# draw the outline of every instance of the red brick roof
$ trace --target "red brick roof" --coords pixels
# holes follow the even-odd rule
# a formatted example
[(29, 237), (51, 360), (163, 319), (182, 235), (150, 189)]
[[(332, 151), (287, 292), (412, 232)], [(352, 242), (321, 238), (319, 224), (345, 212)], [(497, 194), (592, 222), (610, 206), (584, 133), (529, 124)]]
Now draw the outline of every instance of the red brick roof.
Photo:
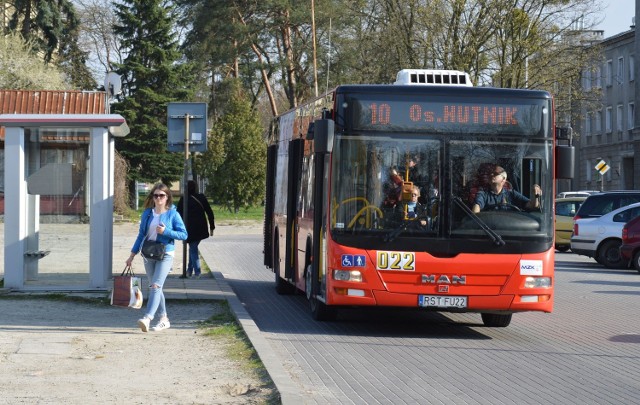
[[(40, 90), (0, 90), (0, 114), (106, 114), (106, 92), (67, 91)], [(4, 128), (0, 126), (0, 141), (4, 141)]]

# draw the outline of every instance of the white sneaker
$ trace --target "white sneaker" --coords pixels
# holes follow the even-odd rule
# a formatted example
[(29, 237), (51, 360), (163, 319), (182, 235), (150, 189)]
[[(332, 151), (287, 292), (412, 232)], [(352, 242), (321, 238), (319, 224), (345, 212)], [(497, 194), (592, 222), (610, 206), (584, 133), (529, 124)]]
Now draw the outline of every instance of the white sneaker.
[(168, 319), (161, 319), (153, 328), (152, 326), (151, 330), (156, 332), (161, 330), (170, 328), (170, 323)]
[(137, 322), (138, 325), (143, 332), (147, 332), (149, 331), (150, 319), (146, 317), (140, 318)]

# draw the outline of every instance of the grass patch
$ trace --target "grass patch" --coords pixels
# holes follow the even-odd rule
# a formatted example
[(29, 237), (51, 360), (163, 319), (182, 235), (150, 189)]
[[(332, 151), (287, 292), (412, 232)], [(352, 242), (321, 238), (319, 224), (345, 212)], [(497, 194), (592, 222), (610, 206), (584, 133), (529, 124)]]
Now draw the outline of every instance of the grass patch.
[(218, 338), (224, 338), (227, 342), (226, 350), (229, 357), (246, 365), (247, 371), (254, 372), (262, 378), (268, 377), (262, 363), (243, 330), (237, 322), (229, 306), (227, 301), (221, 301), (220, 306), (221, 312), (212, 316), (208, 319), (199, 323), (199, 326), (204, 329), (205, 335)]
[(125, 220), (131, 222), (136, 222), (140, 221), (141, 215), (143, 211), (142, 209), (137, 210), (131, 209), (127, 209), (127, 211), (122, 214), (124, 219)]
[(206, 320), (198, 323), (198, 327), (202, 330), (205, 336), (215, 339), (216, 342), (221, 343), (225, 351), (227, 358), (237, 362), (244, 371), (256, 377), (262, 382), (264, 387), (270, 389), (271, 394), (266, 403), (270, 405), (282, 404), (278, 392), (265, 367), (244, 331), (237, 321), (232, 312), (227, 301), (220, 301), (219, 308), (220, 312), (212, 316)]
[(260, 206), (250, 207), (246, 209), (242, 208), (236, 213), (229, 211), (229, 209), (220, 205), (211, 205), (215, 215), (216, 221), (221, 220), (227, 221), (228, 220), (235, 220), (258, 221), (263, 221), (264, 217), (264, 206)]
[[(216, 222), (221, 221), (258, 221), (262, 222), (264, 219), (264, 207), (263, 205), (246, 208), (242, 208), (236, 213), (229, 211), (229, 209), (221, 205), (212, 204), (212, 209), (214, 212)], [(128, 209), (123, 215), (124, 219), (133, 222), (139, 221), (143, 211), (141, 203), (138, 210)], [(174, 204), (178, 204), (178, 201), (174, 199)]]
[[(265, 367), (244, 331), (237, 321), (227, 301), (222, 299), (216, 306), (220, 311), (206, 320), (198, 323), (198, 327), (202, 330), (204, 335), (215, 340), (217, 343), (221, 343), (227, 357), (236, 362), (248, 373), (254, 376), (262, 382), (264, 388), (269, 389), (271, 393), (266, 402), (267, 405), (277, 405), (282, 403), (278, 392)], [(200, 256), (201, 268), (202, 274), (212, 273), (212, 270), (202, 256)]]

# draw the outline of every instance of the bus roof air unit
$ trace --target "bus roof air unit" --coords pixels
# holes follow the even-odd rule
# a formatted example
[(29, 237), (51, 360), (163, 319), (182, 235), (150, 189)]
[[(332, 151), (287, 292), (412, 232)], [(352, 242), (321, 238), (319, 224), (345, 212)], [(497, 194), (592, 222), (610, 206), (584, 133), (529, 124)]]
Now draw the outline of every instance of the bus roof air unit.
[(453, 70), (440, 70), (418, 69), (404, 69), (398, 72), (395, 83), (393, 84), (408, 85), (430, 85), (455, 86), (472, 86), (470, 78), (468, 74), (464, 72)]

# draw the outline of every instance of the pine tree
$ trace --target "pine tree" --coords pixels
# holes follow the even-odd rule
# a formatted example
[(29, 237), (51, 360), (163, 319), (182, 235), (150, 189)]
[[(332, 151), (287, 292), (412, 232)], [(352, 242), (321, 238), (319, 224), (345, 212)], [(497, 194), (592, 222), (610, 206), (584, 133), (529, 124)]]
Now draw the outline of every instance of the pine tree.
[(224, 84), (231, 95), (225, 107), (225, 113), (214, 125), (209, 150), (199, 160), (200, 169), (209, 180), (208, 192), (216, 202), (227, 207), (231, 212), (237, 212), (242, 208), (247, 208), (259, 204), (264, 199), (264, 189), (266, 165), (266, 147), (263, 137), (263, 129), (258, 115), (251, 107), (250, 99), (243, 92), (239, 80), (230, 79)]
[(10, 16), (8, 24), (9, 31), (19, 32), (25, 40), (32, 41), (44, 54), (44, 62), (51, 62), (59, 51), (66, 35), (78, 25), (78, 20), (76, 16), (74, 7), (72, 2), (67, 0), (50, 1), (16, 0), (9, 9), (13, 11)]
[(74, 26), (71, 31), (64, 36), (68, 39), (63, 42), (57, 63), (58, 67), (63, 71), (74, 89), (83, 90), (91, 90), (97, 88), (96, 82), (87, 66), (88, 52), (84, 51), (79, 47), (78, 40), (78, 27)]
[(47, 65), (56, 64), (64, 74), (71, 87), (75, 89), (88, 90), (96, 88), (96, 84), (86, 65), (87, 53), (81, 51), (78, 42), (78, 34), (80, 22), (72, 1), (66, 0), (47, 1), (17, 0), (8, 8), (11, 12), (5, 32), (19, 33), (34, 49)]
[[(123, 83), (123, 93), (119, 102), (113, 105), (112, 112), (119, 113), (125, 117), (130, 128), (130, 135), (116, 140), (116, 147), (130, 164), (129, 179), (147, 182), (161, 181), (168, 184), (181, 178), (183, 171), (183, 156), (178, 153), (167, 153), (167, 104), (173, 101), (190, 101), (192, 73), (188, 65), (179, 63), (181, 58), (173, 30), (172, 9), (160, 0), (125, 0), (115, 5), (119, 24), (114, 27), (115, 34), (120, 37), (123, 53), (127, 55), (122, 64), (117, 66), (116, 71), (121, 75)], [(134, 183), (130, 181), (129, 190), (134, 193)]]

